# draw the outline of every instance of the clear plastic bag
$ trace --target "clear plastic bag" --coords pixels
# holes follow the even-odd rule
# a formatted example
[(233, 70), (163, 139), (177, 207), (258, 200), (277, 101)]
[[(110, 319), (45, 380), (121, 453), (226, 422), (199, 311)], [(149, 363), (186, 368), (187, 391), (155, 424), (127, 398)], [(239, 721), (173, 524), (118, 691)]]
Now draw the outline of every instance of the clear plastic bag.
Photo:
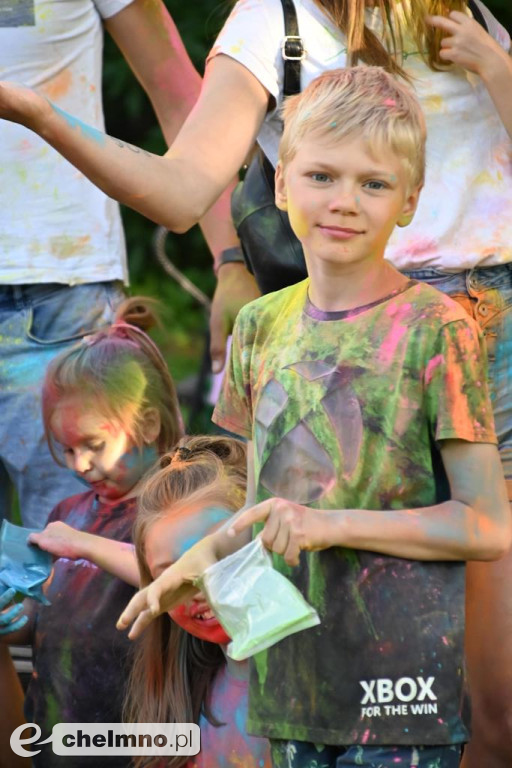
[(0, 530), (0, 584), (14, 588), (17, 592), (34, 599), (46, 605), (50, 604), (42, 592), (42, 585), (49, 577), (52, 566), (52, 558), (50, 554), (28, 543), (28, 535), (37, 530), (20, 527), (3, 520)]
[(317, 613), (305, 600), (297, 588), (285, 577), (273, 568), (271, 558), (258, 536), (250, 543), (236, 552), (208, 568), (196, 583), (204, 593), (212, 610), (232, 640), (227, 649), (228, 655), (235, 660), (242, 660), (274, 644), (293, 633), (318, 625), (320, 621)]

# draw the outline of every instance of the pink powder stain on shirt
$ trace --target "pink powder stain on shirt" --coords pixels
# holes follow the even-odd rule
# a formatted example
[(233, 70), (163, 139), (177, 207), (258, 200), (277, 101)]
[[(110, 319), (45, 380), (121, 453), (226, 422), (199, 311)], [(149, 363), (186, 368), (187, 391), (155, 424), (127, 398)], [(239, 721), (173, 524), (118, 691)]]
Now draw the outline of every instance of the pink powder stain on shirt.
[(411, 306), (409, 303), (398, 306), (392, 302), (385, 313), (394, 318), (388, 335), (381, 345), (379, 353), (379, 360), (385, 364), (389, 364), (394, 358), (396, 350), (402, 338), (407, 331), (407, 325), (405, 321), (409, 313)]
[(430, 360), (426, 367), (425, 374), (425, 383), (428, 385), (432, 379), (436, 368), (444, 363), (444, 357), (442, 354), (438, 354)]

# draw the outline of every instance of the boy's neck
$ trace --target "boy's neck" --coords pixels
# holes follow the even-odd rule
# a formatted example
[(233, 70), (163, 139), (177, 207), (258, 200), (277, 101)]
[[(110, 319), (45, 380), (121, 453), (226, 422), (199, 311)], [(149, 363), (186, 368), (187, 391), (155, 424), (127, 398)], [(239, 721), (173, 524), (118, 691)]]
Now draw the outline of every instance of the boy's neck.
[(308, 264), (308, 269), (310, 281), (309, 290), (309, 299), (316, 308), (325, 312), (331, 312), (351, 310), (383, 299), (395, 290), (403, 289), (408, 282), (408, 278), (403, 275), (386, 261), (382, 260), (377, 264), (372, 264), (370, 269), (360, 263), (353, 265), (330, 265), (323, 263)]

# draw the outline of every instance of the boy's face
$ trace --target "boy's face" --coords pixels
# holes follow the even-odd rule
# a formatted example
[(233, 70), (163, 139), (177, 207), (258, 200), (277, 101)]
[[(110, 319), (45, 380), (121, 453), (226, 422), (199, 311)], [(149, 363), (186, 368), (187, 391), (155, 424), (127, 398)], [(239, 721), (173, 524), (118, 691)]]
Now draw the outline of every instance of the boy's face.
[(303, 246), (309, 271), (319, 262), (332, 265), (369, 265), (383, 257), (387, 242), (395, 226), (410, 223), (417, 204), (419, 189), (409, 192), (407, 175), (402, 160), (390, 151), (376, 158), (369, 150), (367, 143), (357, 136), (335, 141), (329, 134), (315, 134), (302, 140), (295, 155), (284, 168), (279, 164), (276, 173), (276, 205), (288, 213), (292, 228)]
[[(152, 578), (156, 579), (165, 569), (175, 562), (191, 547), (232, 516), (231, 512), (222, 508), (198, 506), (176, 514), (171, 514), (157, 520), (148, 530), (145, 540), (145, 556)], [(171, 618), (186, 631), (200, 639), (219, 644), (227, 644), (230, 639), (214, 615), (203, 594), (199, 592), (191, 600), (176, 607), (169, 612)]]

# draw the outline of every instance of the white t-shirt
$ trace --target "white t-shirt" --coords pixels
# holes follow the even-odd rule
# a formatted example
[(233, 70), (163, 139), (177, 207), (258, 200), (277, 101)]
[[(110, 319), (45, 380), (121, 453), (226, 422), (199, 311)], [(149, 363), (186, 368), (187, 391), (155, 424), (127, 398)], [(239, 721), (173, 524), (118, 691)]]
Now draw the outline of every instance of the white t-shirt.
[[(69, 163), (35, 134), (21, 126), (2, 121), (0, 150), (0, 284), (11, 284), (59, 282), (70, 284), (120, 279), (127, 281), (125, 246), (118, 205), (108, 198)], [(88, 124), (104, 130), (101, 89), (103, 41), (102, 19), (115, 15), (133, 0), (0, 0), (0, 79), (17, 82), (36, 89), (61, 108)]]
[[(448, 72), (433, 72), (417, 52), (412, 38), (405, 38), (403, 67), (414, 78), (413, 84), (425, 114), (428, 132), (426, 181), (415, 218), (410, 226), (393, 231), (385, 256), (400, 269), (431, 267), (448, 271), (495, 265), (512, 261), (512, 143), (480, 78), (461, 69)], [(222, 53), (235, 59), (248, 68), (276, 100), (278, 108), (282, 101), (283, 69), (281, 46), (284, 35), (283, 11), (280, 0), (239, 0), (218, 37), (209, 57)], [(301, 70), (302, 89), (323, 71), (347, 66), (346, 38), (311, 0), (295, 0), (299, 29), (306, 51)], [(258, 137), (262, 149), (272, 162), (276, 163), (281, 126), (276, 109), (267, 115)], [(510, 36), (479, 0), (491, 34), (506, 51), (510, 49)], [(367, 9), (367, 24), (378, 33), (380, 22), (379, 11)]]

